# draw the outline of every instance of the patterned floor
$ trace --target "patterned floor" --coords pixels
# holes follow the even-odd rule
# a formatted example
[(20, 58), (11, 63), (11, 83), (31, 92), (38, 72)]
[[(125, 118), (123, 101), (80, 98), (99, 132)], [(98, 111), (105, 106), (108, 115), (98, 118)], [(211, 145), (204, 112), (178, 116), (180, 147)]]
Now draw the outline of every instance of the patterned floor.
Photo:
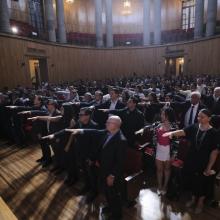
[[(101, 200), (100, 197), (93, 205), (85, 205), (85, 198), (82, 196), (77, 196), (77, 191), (81, 186), (81, 182), (70, 188), (66, 187), (63, 183), (65, 173), (58, 177), (57, 177), (50, 173), (49, 170), (45, 170), (41, 169), (40, 165), (35, 162), (41, 155), (39, 147), (40, 146), (34, 145), (23, 148), (19, 148), (14, 145), (10, 145), (5, 141), (0, 141), (0, 195), (4, 200), (19, 220), (54, 220), (58, 219), (63, 220), (105, 219), (100, 213), (99, 204)], [(220, 220), (220, 208), (215, 209), (211, 208), (206, 208), (203, 214), (195, 216), (188, 209), (189, 213), (184, 213), (185, 209), (182, 203), (175, 202), (171, 203), (162, 199), (155, 193), (153, 189), (142, 189), (137, 200), (137, 204), (132, 208), (124, 208), (124, 219), (127, 220), (139, 219), (148, 220), (157, 220), (168, 219), (177, 220), (182, 219), (186, 220), (190, 219), (197, 220)], [(165, 216), (167, 215), (171, 216), (168, 218)], [(185, 216), (181, 218), (180, 216)]]

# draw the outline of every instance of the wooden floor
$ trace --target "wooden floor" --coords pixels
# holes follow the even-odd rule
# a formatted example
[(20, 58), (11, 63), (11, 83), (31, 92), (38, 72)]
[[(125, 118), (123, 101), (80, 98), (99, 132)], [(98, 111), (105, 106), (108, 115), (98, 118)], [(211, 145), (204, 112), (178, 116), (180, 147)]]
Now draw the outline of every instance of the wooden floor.
[[(39, 164), (35, 162), (41, 155), (39, 147), (37, 145), (24, 148), (19, 148), (13, 145), (8, 145), (5, 141), (0, 141), (0, 195), (4, 200), (19, 220), (52, 220), (61, 219), (59, 220), (103, 219), (99, 211), (99, 200), (94, 204), (89, 206), (85, 204), (85, 198), (82, 196), (77, 196), (77, 190), (80, 186), (80, 183), (68, 189), (63, 183), (64, 174), (59, 177), (56, 177), (47, 170), (42, 170)], [(128, 209), (124, 208), (124, 220), (142, 219), (146, 220), (179, 219), (172, 217), (184, 214), (184, 220), (192, 219), (195, 220), (220, 220), (220, 208), (213, 209), (209, 207), (205, 209), (203, 214), (197, 215), (193, 215), (189, 209), (187, 214), (183, 203), (170, 203), (167, 201), (162, 201), (160, 197), (151, 189), (142, 189), (139, 196), (135, 207)], [(167, 218), (164, 210), (171, 209), (176, 212), (171, 212), (172, 218)]]

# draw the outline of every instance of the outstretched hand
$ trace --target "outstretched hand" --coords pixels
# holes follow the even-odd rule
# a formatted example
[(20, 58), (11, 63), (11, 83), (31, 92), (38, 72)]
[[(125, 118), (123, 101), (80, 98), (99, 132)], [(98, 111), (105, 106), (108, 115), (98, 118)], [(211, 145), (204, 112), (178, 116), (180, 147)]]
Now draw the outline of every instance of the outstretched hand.
[(33, 117), (26, 119), (28, 120), (34, 121), (38, 120), (38, 116)]
[(66, 132), (69, 132), (73, 134), (74, 135), (78, 134), (83, 131), (81, 130), (83, 129), (65, 129)]
[(31, 114), (31, 112), (29, 111), (23, 111), (18, 113), (19, 115), (24, 114)]
[(40, 139), (44, 139), (42, 140), (46, 139), (53, 139), (54, 138), (54, 134), (50, 134), (52, 135), (45, 136)]
[(168, 138), (172, 139), (172, 136), (173, 132), (167, 132), (163, 134), (162, 137), (170, 137)]
[(141, 134), (142, 136), (144, 132), (144, 128), (141, 129), (135, 132), (135, 135)]
[(16, 106), (5, 106), (6, 108), (15, 109), (18, 107)]
[(100, 111), (104, 112), (108, 112), (110, 110), (108, 109), (97, 109)]

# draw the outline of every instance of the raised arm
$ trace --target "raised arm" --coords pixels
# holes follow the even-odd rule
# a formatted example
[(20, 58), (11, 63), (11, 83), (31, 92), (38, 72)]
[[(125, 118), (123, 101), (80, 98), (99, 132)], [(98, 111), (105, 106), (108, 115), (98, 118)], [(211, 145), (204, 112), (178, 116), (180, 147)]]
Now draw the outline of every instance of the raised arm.
[(178, 137), (176, 138), (181, 137), (187, 136), (186, 135), (184, 130), (175, 130), (177, 131), (167, 132), (162, 135), (164, 137), (169, 137), (171, 139), (174, 137)]
[(38, 120), (45, 121), (55, 122), (59, 121), (62, 117), (61, 115), (52, 117), (48, 116), (37, 116)]

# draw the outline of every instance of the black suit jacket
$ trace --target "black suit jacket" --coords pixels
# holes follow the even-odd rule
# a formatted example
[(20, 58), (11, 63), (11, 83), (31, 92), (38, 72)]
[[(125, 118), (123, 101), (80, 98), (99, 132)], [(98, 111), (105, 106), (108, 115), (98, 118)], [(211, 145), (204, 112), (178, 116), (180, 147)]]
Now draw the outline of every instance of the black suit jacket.
[(108, 132), (105, 130), (84, 130), (84, 134), (86, 135), (90, 135), (94, 138), (99, 142), (99, 147), (97, 150), (97, 158), (100, 162), (101, 179), (105, 181), (106, 177), (110, 175), (114, 175), (116, 180), (116, 181), (123, 178), (124, 168), (124, 163), (126, 153), (127, 141), (121, 131), (118, 131), (108, 142), (104, 147), (103, 145), (105, 142), (107, 135)]
[[(52, 134), (62, 129), (62, 121), (60, 120), (56, 122), (50, 122), (49, 125), (49, 134)], [(51, 116), (51, 117), (55, 117), (60, 115), (60, 112), (57, 110), (55, 110)], [(46, 121), (45, 123), (47, 123)]]
[(215, 101), (212, 95), (210, 96), (203, 96), (204, 102), (206, 106), (207, 104), (208, 109), (212, 112), (212, 114), (216, 115), (220, 115), (220, 99), (219, 97), (218, 101)]
[[(91, 137), (77, 136), (76, 140), (75, 145), (76, 151), (81, 160), (84, 160), (89, 159), (93, 161), (95, 161), (96, 157), (97, 150), (96, 149), (96, 141)], [(74, 128), (87, 129), (98, 129), (98, 124), (91, 120), (90, 120), (88, 124), (84, 125), (82, 124), (78, 121)]]
[(123, 109), (111, 110), (108, 112), (111, 114), (118, 115), (122, 120), (122, 125), (121, 129), (126, 138), (127, 138), (129, 147), (134, 147), (135, 142), (137, 139), (137, 135), (136, 137), (135, 132), (144, 127), (144, 122), (145, 122), (143, 113), (136, 108), (134, 111), (130, 111), (127, 107)]
[[(174, 108), (175, 111), (180, 112), (180, 128), (183, 128), (184, 126), (185, 116), (187, 112), (191, 106), (191, 102), (189, 101), (185, 101), (187, 102), (175, 102), (171, 103), (171, 107)], [(205, 108), (205, 106), (203, 104), (199, 103), (199, 104), (196, 115), (194, 121), (194, 123), (197, 123), (198, 122), (197, 118), (198, 114), (201, 109)]]
[[(100, 127), (101, 128), (105, 129), (105, 123), (108, 118), (108, 113), (105, 113), (98, 110), (99, 109), (109, 109), (111, 104), (111, 100), (109, 100), (101, 104), (95, 106), (95, 109), (93, 117), (94, 117), (94, 121), (98, 123)], [(116, 104), (115, 109), (123, 109), (125, 106), (119, 99)]]

